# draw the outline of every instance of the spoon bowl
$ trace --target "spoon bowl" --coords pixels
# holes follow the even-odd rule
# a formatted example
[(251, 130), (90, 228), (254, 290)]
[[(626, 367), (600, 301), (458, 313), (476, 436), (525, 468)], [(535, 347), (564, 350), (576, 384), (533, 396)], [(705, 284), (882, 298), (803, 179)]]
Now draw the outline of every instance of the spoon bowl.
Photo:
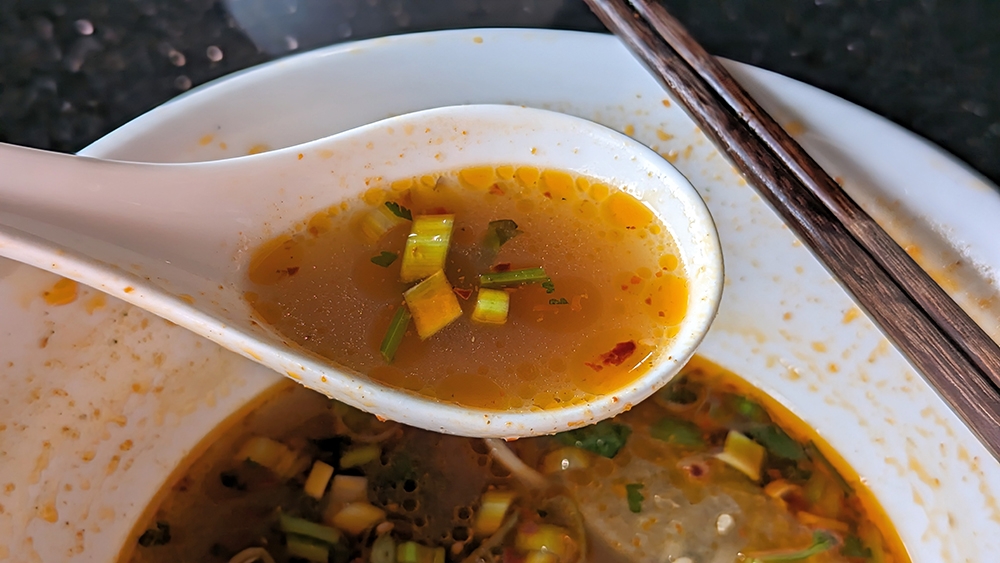
[[(440, 108), (395, 117), (298, 146), (252, 156), (192, 164), (152, 164), (105, 161), (4, 145), (0, 146), (0, 255), (60, 274), (148, 310), (324, 394), (376, 415), (430, 430), (460, 435), (511, 438), (553, 433), (611, 417), (647, 397), (678, 372), (705, 335), (718, 308), (723, 282), (722, 257), (714, 222), (695, 188), (663, 158), (632, 139), (592, 122), (549, 111), (510, 106), (485, 105)], [(497, 411), (459, 406), (381, 384), (299, 347), (269, 327), (259, 324), (243, 296), (251, 251), (316, 212), (359, 197), (372, 186), (436, 171), (499, 163), (567, 170), (622, 187), (649, 206), (673, 235), (690, 284), (689, 310), (676, 335), (657, 355), (654, 367), (624, 388), (588, 403), (558, 409)]]

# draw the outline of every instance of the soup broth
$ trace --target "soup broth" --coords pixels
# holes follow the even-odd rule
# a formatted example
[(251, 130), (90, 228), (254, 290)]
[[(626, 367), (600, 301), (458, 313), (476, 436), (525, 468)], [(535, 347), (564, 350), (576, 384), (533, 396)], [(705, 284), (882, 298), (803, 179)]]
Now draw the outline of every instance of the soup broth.
[[(408, 179), (368, 191), (360, 201), (335, 207), (308, 219), (296, 232), (276, 238), (260, 248), (250, 263), (247, 299), (262, 320), (302, 347), (384, 383), (459, 404), (490, 409), (548, 408), (585, 401), (623, 387), (647, 371), (659, 349), (674, 336), (687, 310), (688, 290), (685, 269), (667, 229), (647, 206), (629, 194), (593, 180), (559, 171), (504, 166), (475, 168)], [(412, 244), (421, 224), (439, 228), (445, 216), (452, 220), (442, 262), (444, 291), (435, 292), (423, 314), (410, 295), (434, 279), (434, 265), (414, 274), (407, 265), (441, 249)], [(478, 305), (489, 289), (510, 305), (503, 318), (477, 319)], [(404, 325), (398, 347), (387, 357), (384, 346), (404, 307), (415, 321)], [(487, 277), (537, 271), (526, 283), (487, 284)], [(420, 327), (451, 314), (458, 316), (428, 337)]]
[(674, 381), (649, 400), (608, 422), (553, 436), (504, 442), (447, 436), (385, 422), (291, 384), (217, 438), (180, 478), (165, 489), (122, 558), (131, 563), (290, 561), (400, 563), (558, 563), (664, 561), (718, 562), (907, 563), (908, 555), (879, 507), (854, 473), (801, 422), (734, 375), (696, 357)]

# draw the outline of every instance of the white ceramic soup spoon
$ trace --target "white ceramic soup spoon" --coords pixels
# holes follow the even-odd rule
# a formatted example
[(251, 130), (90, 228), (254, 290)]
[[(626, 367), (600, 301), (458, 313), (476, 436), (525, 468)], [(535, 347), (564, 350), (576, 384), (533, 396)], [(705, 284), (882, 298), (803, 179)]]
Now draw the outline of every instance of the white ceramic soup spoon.
[[(115, 162), (0, 145), (0, 254), (84, 283), (163, 317), (324, 394), (380, 416), (430, 430), (469, 436), (518, 437), (551, 433), (608, 418), (649, 396), (678, 372), (707, 332), (720, 301), (723, 277), (721, 252), (714, 224), (703, 201), (688, 181), (659, 155), (630, 138), (588, 121), (548, 111), (509, 106), (489, 105), (440, 108), (396, 117), (309, 143), (259, 155), (195, 164), (154, 164)], [(468, 408), (382, 385), (292, 344), (271, 328), (257, 324), (243, 294), (250, 255), (256, 247), (318, 211), (362, 195), (370, 187), (413, 176), (483, 164), (508, 164), (560, 169), (589, 176), (629, 191), (648, 205), (673, 234), (689, 281), (689, 308), (678, 334), (657, 356), (654, 368), (626, 387), (587, 404), (548, 410), (497, 411)]]

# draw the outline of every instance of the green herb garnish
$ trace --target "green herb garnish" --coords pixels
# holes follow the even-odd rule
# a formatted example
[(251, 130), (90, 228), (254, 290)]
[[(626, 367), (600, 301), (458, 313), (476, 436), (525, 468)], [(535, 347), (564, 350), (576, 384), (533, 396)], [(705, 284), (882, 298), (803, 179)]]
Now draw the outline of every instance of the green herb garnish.
[(772, 454), (777, 457), (794, 461), (799, 461), (805, 459), (806, 453), (802, 445), (797, 442), (778, 426), (769, 424), (748, 429), (746, 434), (762, 445)]
[(872, 550), (864, 545), (859, 537), (854, 535), (848, 535), (845, 539), (842, 547), (840, 553), (846, 557), (867, 559), (872, 557)]
[[(480, 275), (480, 287), (497, 288), (514, 287), (529, 284), (538, 283), (545, 287), (547, 291), (551, 293), (545, 285), (547, 283), (551, 285), (551, 280), (547, 275), (543, 267), (529, 268), (499, 272), (493, 272)], [(554, 291), (554, 285), (551, 290)]]
[(499, 251), (500, 247), (511, 239), (523, 233), (518, 229), (518, 225), (515, 221), (508, 219), (502, 219), (489, 222), (484, 242), (487, 249), (494, 255)]
[(642, 502), (646, 499), (641, 493), (641, 489), (643, 489), (645, 485), (638, 483), (625, 484), (627, 500), (630, 511), (634, 513), (640, 513), (642, 509)]
[(607, 458), (614, 458), (625, 444), (632, 431), (628, 426), (607, 421), (603, 421), (594, 425), (575, 430), (560, 433), (555, 435), (556, 439), (565, 444), (589, 451)]
[(385, 206), (396, 216), (407, 220), (412, 220), (412, 214), (410, 210), (406, 208), (395, 202), (388, 201), (390, 202), (385, 202)]
[(387, 251), (383, 251), (378, 255), (374, 256), (369, 260), (374, 264), (386, 268), (390, 266), (399, 256), (395, 253)]
[(380, 347), (380, 351), (383, 357), (387, 362), (391, 363), (398, 348), (403, 338), (412, 317), (408, 309), (405, 305), (401, 305), (397, 310), (388, 328)]
[(540, 284), (546, 291), (546, 293), (552, 293), (556, 290), (554, 284), (550, 278), (548, 278)]
[(752, 555), (747, 555), (745, 559), (746, 563), (769, 563), (799, 561), (828, 550), (837, 545), (837, 538), (829, 532), (821, 530), (813, 532), (813, 543), (808, 547), (802, 550), (779, 552), (772, 552), (764, 554)]
[(554, 299), (549, 299), (548, 303), (551, 305), (565, 305), (569, 304), (569, 302), (566, 298), (562, 298), (558, 299), (552, 298)]
[(139, 545), (146, 547), (162, 545), (168, 544), (171, 540), (170, 526), (167, 522), (158, 521), (155, 528), (148, 529), (139, 537), (138, 541)]
[(655, 438), (671, 444), (688, 447), (700, 447), (705, 445), (705, 441), (700, 430), (697, 426), (690, 422), (670, 417), (665, 417), (651, 426), (650, 431), (650, 435)]

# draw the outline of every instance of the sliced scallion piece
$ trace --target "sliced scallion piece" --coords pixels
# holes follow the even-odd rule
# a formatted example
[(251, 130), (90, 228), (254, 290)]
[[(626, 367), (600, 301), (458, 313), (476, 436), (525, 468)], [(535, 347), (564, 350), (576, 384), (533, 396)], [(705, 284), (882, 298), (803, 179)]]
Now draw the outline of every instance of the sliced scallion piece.
[(378, 206), (365, 213), (360, 222), (360, 229), (367, 239), (372, 242), (377, 242), (387, 233), (391, 230), (406, 223), (407, 219), (393, 211), (389, 206), (393, 202), (388, 202), (383, 206)]
[(726, 437), (722, 452), (716, 455), (716, 458), (735, 468), (748, 476), (752, 480), (757, 482), (760, 478), (760, 472), (766, 452), (764, 447), (738, 431), (730, 430)]
[(396, 563), (445, 563), (445, 551), (443, 547), (434, 548), (428, 547), (413, 541), (409, 541), (397, 545), (396, 552)]
[(456, 295), (442, 270), (438, 271), (404, 293), (404, 298), (414, 321), (418, 334), (422, 340), (428, 338), (461, 316), (462, 311)]
[(486, 324), (505, 324), (507, 320), (509, 308), (509, 295), (505, 290), (499, 289), (495, 289), (481, 288), (478, 292), (476, 304), (472, 316), (472, 320), (478, 322)]
[(288, 534), (306, 537), (310, 538), (330, 544), (335, 544), (339, 542), (341, 538), (341, 532), (337, 529), (300, 518), (287, 515), (283, 513), (279, 515), (279, 526), (282, 532)]
[(391, 363), (400, 344), (404, 336), (412, 317), (406, 305), (400, 305), (392, 319), (386, 333), (380, 346), (380, 351), (386, 362)]
[(380, 447), (373, 444), (353, 448), (346, 451), (341, 457), (339, 461), (339, 466), (343, 469), (365, 465), (373, 461), (379, 457), (381, 453)]
[(545, 285), (546, 283), (551, 284), (551, 280), (545, 272), (544, 268), (540, 267), (494, 272), (480, 275), (480, 286), (487, 288), (496, 288), (515, 287), (523, 285), (536, 283)]
[(317, 542), (306, 537), (289, 534), (286, 539), (286, 549), (289, 556), (304, 559), (313, 563), (327, 563), (329, 559), (329, 547), (323, 543)]
[(412, 224), (411, 231), (406, 241), (402, 258), (400, 277), (402, 282), (411, 282), (423, 279), (444, 268), (446, 258), (454, 225), (454, 215), (426, 215), (415, 217)]
[(495, 490), (486, 492), (482, 495), (480, 508), (477, 512), (473, 527), (476, 536), (489, 536), (496, 532), (503, 523), (506, 515), (516, 495), (511, 491), (504, 491)]

